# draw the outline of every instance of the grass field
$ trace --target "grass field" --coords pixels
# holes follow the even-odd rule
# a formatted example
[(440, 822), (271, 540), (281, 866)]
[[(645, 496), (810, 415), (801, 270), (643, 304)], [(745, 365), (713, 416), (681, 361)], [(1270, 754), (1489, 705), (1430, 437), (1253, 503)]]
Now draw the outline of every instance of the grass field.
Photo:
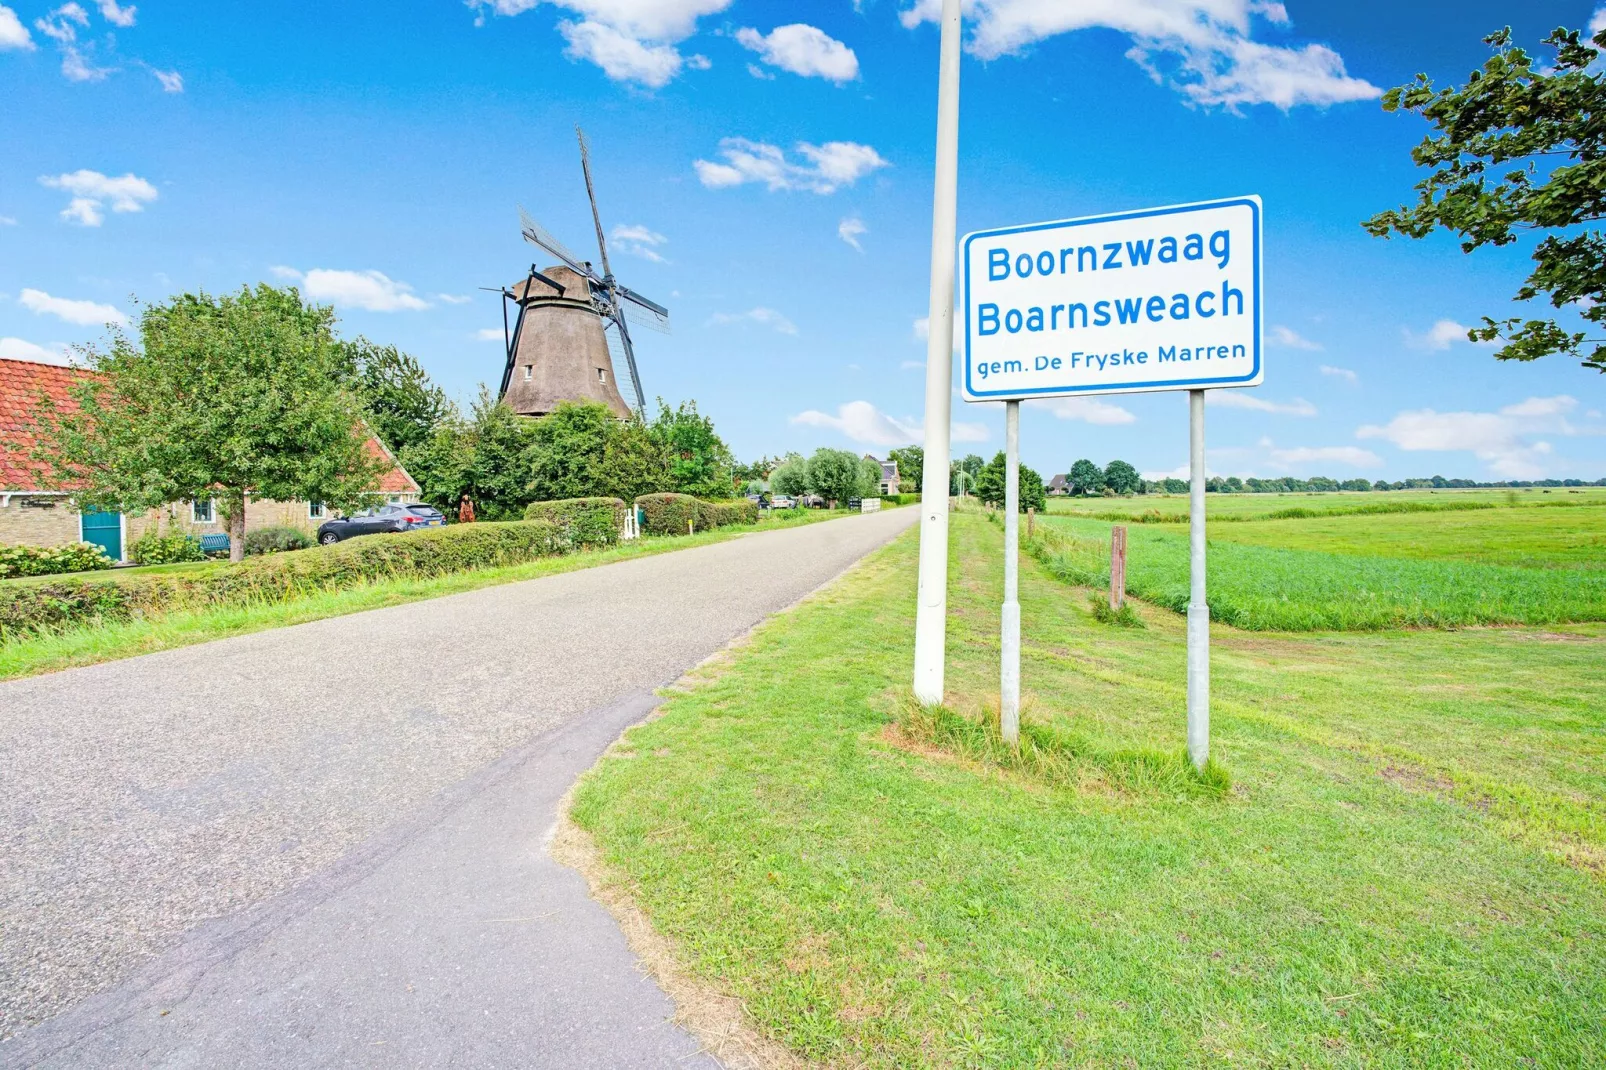
[[(0, 680), (123, 658), (221, 638), (451, 594), (725, 540), (739, 535), (831, 519), (847, 513), (811, 510), (795, 512), (782, 511), (756, 525), (732, 527), (687, 536), (647, 537), (604, 550), (587, 551), (500, 568), (474, 570), (440, 577), (396, 579), (281, 601), (268, 601), (170, 613), (122, 622), (98, 623), (46, 633), (21, 636), (0, 642)], [(163, 571), (218, 567), (213, 561), (117, 570), (117, 576)], [(0, 580), (18, 584), (47, 582), (55, 576)]]
[[(1079, 593), (1022, 560), (1025, 717), (1069, 739), (1069, 774), (1050, 778), (935, 747), (903, 702), (911, 656), (916, 541), (907, 535), (828, 591), (761, 628), (750, 641), (668, 698), (661, 717), (638, 728), (581, 783), (573, 817), (595, 835), (608, 864), (695, 975), (741, 1000), (761, 1030), (813, 1060), (867, 1066), (1583, 1066), (1606, 1062), (1606, 681), (1606, 627), (1273, 636), (1214, 628), (1214, 751), (1232, 785), (1225, 794), (1128, 776), (1132, 754), (1181, 755), (1185, 642), (1179, 617), (1144, 606), (1145, 629), (1100, 626)], [(951, 713), (990, 724), (996, 687), (1000, 533), (978, 516), (955, 517), (948, 671)]]
[[(1379, 493), (1365, 492), (1262, 494), (1207, 494), (1207, 513), (1210, 518), (1230, 521), (1268, 518), (1281, 511), (1298, 510), (1330, 515), (1359, 514), (1413, 509), (1454, 511), (1493, 508), (1531, 508), (1606, 505), (1606, 488), (1538, 488), (1503, 490), (1417, 490)], [(1054, 497), (1047, 500), (1049, 514), (1074, 514), (1115, 520), (1143, 517), (1185, 521), (1189, 510), (1188, 495), (1147, 495), (1128, 498), (1084, 498)]]

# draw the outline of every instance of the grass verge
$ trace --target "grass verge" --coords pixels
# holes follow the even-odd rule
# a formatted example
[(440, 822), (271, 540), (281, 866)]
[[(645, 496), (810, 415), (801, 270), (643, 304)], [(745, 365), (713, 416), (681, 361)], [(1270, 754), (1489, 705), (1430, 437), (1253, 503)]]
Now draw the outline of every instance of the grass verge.
[(999, 533), (979, 517), (954, 517), (947, 713), (924, 741), (897, 738), (912, 716), (899, 702), (910, 664), (917, 542), (908, 535), (684, 683), (580, 783), (572, 815), (594, 837), (608, 871), (670, 943), (683, 970), (740, 1004), (764, 1034), (816, 1062), (882, 1067), (1107, 1065), (1572, 1066), (1606, 1062), (1599, 1012), (1606, 988), (1606, 628), (1320, 635), (1248, 634), (1214, 628), (1214, 752), (1232, 772), (1230, 789), (1191, 783), (1173, 773), (1123, 781), (1121, 754), (1144, 753), (1165, 764), (1183, 748), (1184, 629), (1176, 617), (1141, 606), (1148, 628), (1111, 630), (1031, 559), (1021, 562), (1026, 723), (1061, 731), (1077, 745), (1059, 750), (1074, 774), (1046, 776), (999, 761), (984, 726), (996, 688)]
[(381, 580), (331, 592), (316, 592), (289, 599), (258, 598), (237, 604), (180, 610), (123, 621), (102, 622), (19, 635), (0, 643), (0, 681), (206, 642), (220, 638), (443, 596), (717, 542), (734, 537), (842, 517), (849, 514), (810, 510), (749, 525), (674, 537), (646, 537), (606, 549), (580, 552), (503, 567), (472, 570), (435, 577)]

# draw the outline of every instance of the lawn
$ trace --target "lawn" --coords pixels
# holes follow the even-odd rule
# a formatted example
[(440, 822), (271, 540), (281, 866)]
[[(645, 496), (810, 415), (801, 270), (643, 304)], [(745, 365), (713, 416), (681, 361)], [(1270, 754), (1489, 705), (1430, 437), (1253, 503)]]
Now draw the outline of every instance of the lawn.
[[(1111, 628), (1092, 619), (1087, 596), (1022, 560), (1025, 717), (1067, 739), (1071, 775), (1049, 778), (947, 753), (920, 737), (904, 696), (910, 675), (916, 544), (911, 533), (696, 676), (582, 781), (572, 813), (691, 973), (741, 1001), (760, 1030), (813, 1060), (869, 1066), (1057, 1066), (1061, 1065), (1580, 1066), (1606, 1062), (1606, 687), (1606, 627), (1325, 634), (1214, 632), (1213, 750), (1232, 786), (1225, 794), (1121, 775), (1132, 753), (1181, 754), (1184, 737), (1184, 634), (1179, 616), (1140, 605), (1147, 628)], [(951, 712), (985, 720), (995, 715), (1001, 535), (981, 517), (955, 517), (947, 679)]]
[[(1606, 506), (1606, 488), (1534, 488), (1526, 489), (1466, 489), (1354, 492), (1253, 494), (1207, 494), (1207, 516), (1226, 521), (1266, 519), (1281, 511), (1296, 510), (1332, 515), (1412, 510), (1445, 511), (1519, 507)], [(1142, 517), (1186, 522), (1189, 509), (1189, 496), (1160, 494), (1129, 497), (1055, 497), (1048, 499), (1048, 514), (1072, 514), (1117, 520)]]
[[(439, 577), (394, 579), (288, 599), (213, 606), (201, 610), (173, 612), (120, 622), (101, 622), (44, 633), (26, 634), (0, 641), (0, 680), (123, 658), (236, 635), (436, 597), (720, 541), (740, 535), (848, 516), (842, 511), (780, 511), (755, 525), (734, 526), (689, 536), (645, 537), (607, 549), (581, 552), (497, 568), (484, 568)], [(225, 563), (211, 561), (115, 570), (113, 579), (152, 573), (213, 568)], [(0, 580), (0, 584), (44, 583), (59, 577), (29, 577)]]
[[(1253, 536), (1267, 525), (1294, 522), (1263, 522), (1217, 525), (1210, 530), (1207, 597), (1213, 619), (1251, 630), (1367, 630), (1403, 627), (1445, 627), (1514, 623), (1541, 624), (1606, 620), (1606, 568), (1569, 569), (1477, 564), (1464, 560), (1410, 559), (1247, 544), (1235, 540), (1242, 530)], [(1127, 592), (1181, 613), (1189, 600), (1189, 546), (1187, 532), (1168, 525), (1132, 525), (1128, 534)], [(1109, 522), (1054, 515), (1043, 520), (1028, 549), (1056, 575), (1074, 584), (1108, 584)], [(1366, 518), (1377, 533), (1411, 528), (1423, 513)], [(1448, 515), (1495, 520), (1522, 510), (1482, 510)], [(1504, 551), (1540, 560), (1543, 549), (1514, 541)], [(1595, 509), (1554, 510), (1569, 520)], [(1476, 545), (1464, 527), (1456, 546)], [(1318, 535), (1310, 535), (1308, 545), (1325, 545)], [(1338, 520), (1297, 522), (1333, 525)], [(1425, 536), (1419, 550), (1432, 545)]]

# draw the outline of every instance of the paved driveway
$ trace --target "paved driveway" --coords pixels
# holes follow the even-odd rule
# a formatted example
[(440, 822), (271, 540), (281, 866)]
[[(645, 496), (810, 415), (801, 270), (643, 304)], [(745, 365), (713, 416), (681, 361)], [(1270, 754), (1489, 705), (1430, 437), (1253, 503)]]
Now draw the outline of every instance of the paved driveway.
[(651, 692), (914, 523), (918, 511), (901, 508), (0, 685), (0, 1037), (0, 1065), (657, 1066), (695, 1054), (697, 1043), (670, 1024), (668, 1000), (639, 973), (609, 916), (586, 897), (580, 877), (553, 864), (540, 847), (557, 799), (620, 730), (652, 708)]

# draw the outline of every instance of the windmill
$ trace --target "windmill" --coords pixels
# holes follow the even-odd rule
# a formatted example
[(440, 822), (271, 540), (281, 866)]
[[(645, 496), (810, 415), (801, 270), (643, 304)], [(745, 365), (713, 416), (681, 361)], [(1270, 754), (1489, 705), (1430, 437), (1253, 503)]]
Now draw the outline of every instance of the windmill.
[[(668, 309), (620, 284), (611, 271), (603, 228), (597, 207), (586, 139), (577, 126), (582, 167), (603, 267), (600, 275), (521, 209), (521, 229), (523, 238), (560, 260), (560, 264), (539, 271), (533, 264), (526, 279), (502, 292), (507, 361), (498, 394), (517, 414), (542, 416), (564, 400), (598, 400), (622, 417), (628, 417), (632, 410), (645, 416), (645, 401), (631, 337), (632, 324), (668, 333)], [(626, 404), (615, 377), (616, 356), (622, 356), (628, 371), (633, 404)], [(518, 305), (517, 319), (509, 331), (507, 301)]]

